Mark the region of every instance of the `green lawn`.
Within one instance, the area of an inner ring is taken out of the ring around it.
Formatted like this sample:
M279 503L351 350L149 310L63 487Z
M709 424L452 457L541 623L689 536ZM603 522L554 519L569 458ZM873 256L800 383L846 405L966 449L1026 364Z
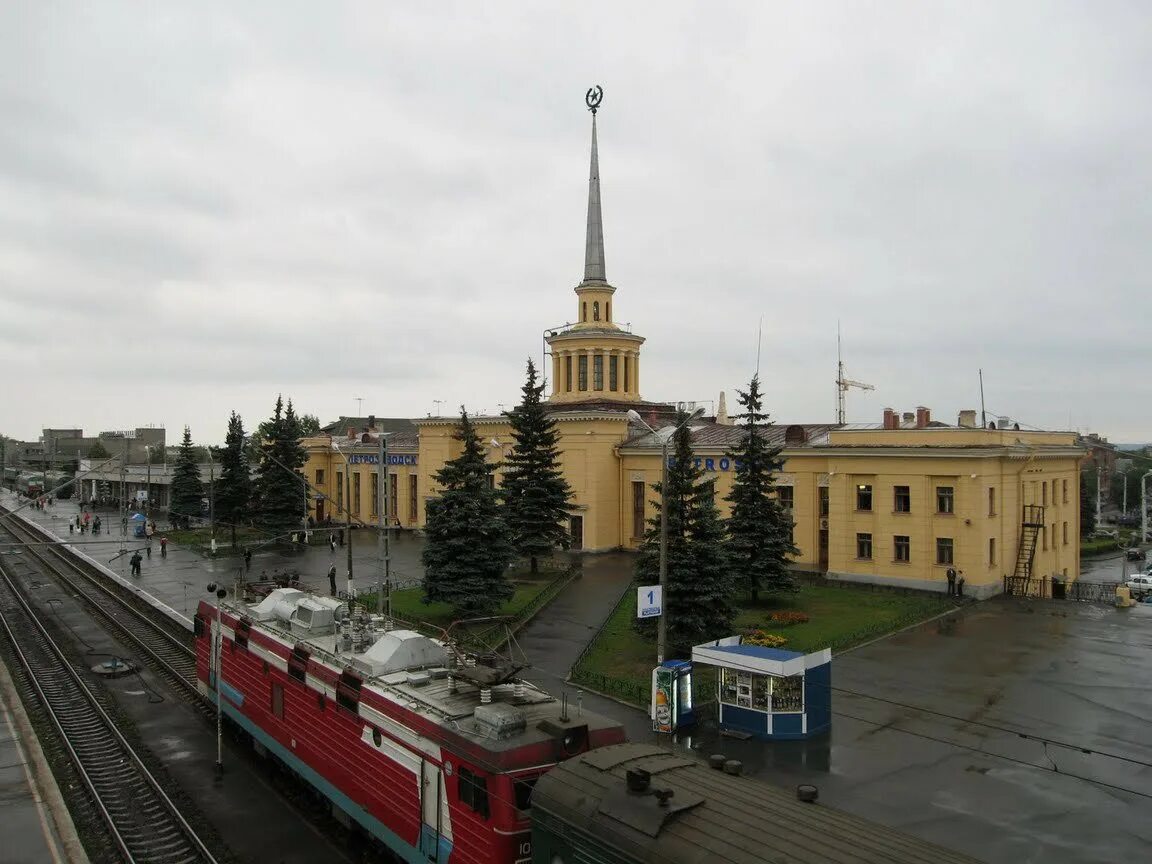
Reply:
M796 595L779 602L762 601L756 605L746 600L736 620L735 633L756 627L787 638L785 649L808 652L827 647L839 651L945 611L951 606L946 597L916 594L903 594L859 588L804 584ZM633 702L646 701L656 654L655 642L638 634L632 627L636 612L634 591L629 590L614 611L589 650L573 669L572 679ZM807 613L809 622L785 626L773 626L769 619L771 612L790 610Z

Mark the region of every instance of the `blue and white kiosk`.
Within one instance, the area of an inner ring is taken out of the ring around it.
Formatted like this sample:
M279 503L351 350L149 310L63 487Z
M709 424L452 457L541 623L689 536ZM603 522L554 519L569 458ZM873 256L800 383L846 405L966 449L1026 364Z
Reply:
M692 663L718 667L719 722L721 730L742 733L766 740L792 740L808 738L828 731L831 724L831 649L826 649L810 654L742 644L738 635L693 647Z

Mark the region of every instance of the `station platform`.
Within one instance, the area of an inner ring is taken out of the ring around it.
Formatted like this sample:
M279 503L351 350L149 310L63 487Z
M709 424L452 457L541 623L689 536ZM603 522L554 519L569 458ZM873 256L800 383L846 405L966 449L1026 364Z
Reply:
M0 846L0 864L87 864L88 860L50 769L20 702L7 668L0 662L0 822L4 842Z

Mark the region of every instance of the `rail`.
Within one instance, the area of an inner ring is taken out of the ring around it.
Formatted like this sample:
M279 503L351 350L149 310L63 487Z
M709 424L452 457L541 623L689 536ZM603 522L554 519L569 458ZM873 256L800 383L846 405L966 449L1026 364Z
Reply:
M12 653L93 802L122 857L129 862L213 862L217 861L104 709L40 621L5 568L0 565L0 594L4 601L0 616L0 629L7 638Z

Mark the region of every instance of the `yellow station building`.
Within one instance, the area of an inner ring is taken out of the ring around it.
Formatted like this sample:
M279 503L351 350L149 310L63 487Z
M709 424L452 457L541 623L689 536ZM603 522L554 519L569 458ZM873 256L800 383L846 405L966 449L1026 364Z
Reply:
M887 410L875 426L820 424L774 425L766 433L783 448L784 468L778 479L781 498L795 518L796 568L838 579L943 591L950 566L964 575L966 593L983 597L1001 591L1004 576L1025 575L1073 580L1079 577L1079 464L1085 453L1072 432L1021 431L1004 423L983 429L972 410L960 412L955 426L933 420L927 407L911 414ZM592 551L638 548L647 520L655 515L653 484L660 479L662 444L670 432L677 406L641 399L640 355L645 339L618 326L614 312L616 288L607 281L601 213L596 121L594 112L584 278L575 288L577 323L549 333L550 413L559 425L562 468L573 492L570 532L574 548ZM379 518L380 435L386 440L388 523L399 528L421 529L428 500L438 494L434 474L461 449L452 436L457 418L404 419L341 418L317 438L305 439L307 480L318 490L309 508L314 519L342 521L345 499L355 521L376 525ZM725 515L735 469L730 454L742 431L725 417L723 396L717 416L691 422L693 449ZM511 446L510 426L502 415L472 418L492 454L494 484L501 482L499 464ZM632 409L645 423L628 419Z

